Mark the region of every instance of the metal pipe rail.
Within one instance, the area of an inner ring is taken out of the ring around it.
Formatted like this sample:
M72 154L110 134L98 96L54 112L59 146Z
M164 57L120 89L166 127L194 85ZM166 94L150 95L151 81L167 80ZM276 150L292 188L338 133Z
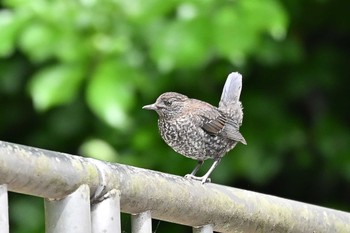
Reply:
M153 218L193 227L193 232L318 232L350 232L350 214L340 211L244 190L209 183L203 185L199 182L188 180L181 177L144 169L118 164L113 164L92 159L25 146L0 141L0 227L8 230L7 197L7 190L41 197L45 198L45 210L46 232L120 232L120 211L132 214L132 231L136 233L141 232L151 232L151 218Z

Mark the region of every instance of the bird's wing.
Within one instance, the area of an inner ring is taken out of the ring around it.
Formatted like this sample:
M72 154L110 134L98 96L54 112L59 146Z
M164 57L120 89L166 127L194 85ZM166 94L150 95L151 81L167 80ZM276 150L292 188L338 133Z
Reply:
M214 136L219 135L241 143L246 144L245 140L238 130L240 125L240 123L230 117L224 112L217 108L205 102L199 101L200 100L190 99L191 103L188 107L184 112L191 115L193 123L202 128L206 132L210 135Z
M200 116L202 117L204 121L203 122L202 128L207 132L212 135L216 135L222 132L226 123L226 117L220 114L218 116L214 118L210 118L204 115Z
M229 122L226 123L224 132L227 138L228 138L235 141L240 142L245 145L247 145L246 141L242 134L241 134L238 129L240 123L236 121L229 119Z
M204 121L203 122L202 129L206 131L208 134L213 135L221 135L235 141L240 142L244 144L246 144L246 142L244 138L240 132L238 130L239 127L238 122L236 122L230 119L228 119L226 115L218 111L211 111L212 114L205 114L201 115Z

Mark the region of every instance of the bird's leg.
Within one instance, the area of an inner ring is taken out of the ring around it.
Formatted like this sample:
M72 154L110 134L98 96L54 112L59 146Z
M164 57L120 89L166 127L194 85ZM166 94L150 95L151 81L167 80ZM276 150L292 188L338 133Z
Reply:
M202 185L203 184L207 182L210 182L210 178L209 177L210 175L220 162L221 161L221 157L217 157L214 162L210 168L204 176L200 177L194 176L193 172L197 172L199 168L202 164L198 167L199 163L192 173L185 176L187 178L195 180L201 181Z
M201 160L199 160L196 166L193 171L192 171L190 175L193 175L194 176L198 171L203 164L205 162Z
M206 181L207 183L207 179L210 183L210 178L208 178L215 168L217 167L221 160L221 157L217 157L219 158L216 158L214 162L210 168L205 175L201 177L202 179L201 178L201 182L203 185Z
M196 166L192 172L191 173L191 174L184 175L186 176L184 177L188 179L192 179L196 176L195 175L203 164L205 162L201 160L199 160Z

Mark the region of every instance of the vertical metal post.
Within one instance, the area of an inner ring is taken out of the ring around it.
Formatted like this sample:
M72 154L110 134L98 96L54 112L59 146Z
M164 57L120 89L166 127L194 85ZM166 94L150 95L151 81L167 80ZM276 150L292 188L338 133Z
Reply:
M81 185L76 191L64 198L60 200L49 200L45 199L45 219L46 233L90 233L91 231L90 201L90 191L88 185Z
M151 213L150 211L146 211L138 214L132 214L131 217L132 233L152 233L152 222Z
M213 233L213 226L211 224L207 224L209 225L206 225L198 227L193 227L193 233Z
M9 233L9 227L8 210L8 199L7 186L5 185L0 185L0 229L1 233Z
M108 193L105 199L100 202L93 204L91 208L92 229L92 233L101 233L99 232L108 233L121 233L120 212L120 192L114 189Z

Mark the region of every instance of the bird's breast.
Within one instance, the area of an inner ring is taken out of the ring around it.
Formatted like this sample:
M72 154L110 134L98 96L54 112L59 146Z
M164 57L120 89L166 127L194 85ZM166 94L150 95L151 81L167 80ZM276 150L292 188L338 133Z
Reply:
M203 131L195 126L191 120L184 118L180 118L168 121L159 119L158 124L161 136L166 143L174 150L178 153L190 158L195 159L202 159L206 156L205 149L204 141L202 139L203 135Z
M231 148L230 142L217 136L213 136L206 133L202 128L195 125L193 121L191 121L189 117L185 117L172 120L167 120L159 119L158 124L161 136L166 143L174 150L178 153L190 158L198 160L204 160L221 156Z

